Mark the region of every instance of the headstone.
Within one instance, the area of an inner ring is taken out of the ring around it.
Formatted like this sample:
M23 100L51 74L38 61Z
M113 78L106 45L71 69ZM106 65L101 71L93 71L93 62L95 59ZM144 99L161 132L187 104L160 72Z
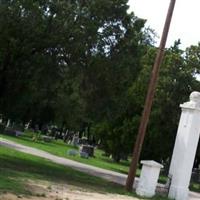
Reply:
M80 152L85 152L86 153L91 157L95 156L94 155L94 147L90 145L81 145L80 148Z
M143 164L141 173L138 185L136 189L136 193L140 196L147 197L152 197L155 195L156 185L157 187L157 182L159 177L160 169L164 166L156 162L151 160L152 161L141 161L142 165Z
M79 137L76 135L74 135L71 143L73 146L78 146L79 142Z
M14 130L14 129L10 127L6 127L4 130L4 134L12 136L18 136L18 132L17 134L16 130Z
M7 127L11 126L10 125L10 119L8 119L6 126Z
M80 152L80 156L83 158L84 158L88 159L89 157L88 153L84 152Z
M88 143L88 138L87 137L83 137L79 140L79 144L82 145L87 145Z
M0 124L4 123L3 122L3 116L4 115L0 114Z
M73 149L71 149L67 151L67 154L71 156L75 156L78 155L78 151Z
M23 132L19 130L15 130L15 134L16 136L20 136L24 134Z
M29 121L25 124L25 129L28 130L32 121L31 120Z
M0 132L3 133L5 128L5 124L3 122L3 116L4 115L0 114Z

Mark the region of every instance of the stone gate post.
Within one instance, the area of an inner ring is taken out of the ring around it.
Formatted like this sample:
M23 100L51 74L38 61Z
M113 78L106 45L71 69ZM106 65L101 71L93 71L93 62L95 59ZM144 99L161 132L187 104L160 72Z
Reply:
M171 177L171 183L169 191L169 197L173 199L180 200L188 200L188 195L189 189L188 189L191 177L193 164L194 162L197 147L199 138L200 130L200 92L192 92L190 96L190 101L180 105L182 112L177 133L174 149L169 172L169 176Z

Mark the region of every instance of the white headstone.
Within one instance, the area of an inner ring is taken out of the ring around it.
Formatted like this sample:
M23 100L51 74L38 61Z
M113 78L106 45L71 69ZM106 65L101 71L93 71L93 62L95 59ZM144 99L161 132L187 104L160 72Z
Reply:
M6 126L7 127L11 126L10 125L10 119L8 119Z
M154 161L141 161L142 165L143 164L141 173L138 185L136 189L136 193L141 196L146 197L152 197L155 195L156 185L157 187L157 182L159 177L160 169L164 167L160 164Z

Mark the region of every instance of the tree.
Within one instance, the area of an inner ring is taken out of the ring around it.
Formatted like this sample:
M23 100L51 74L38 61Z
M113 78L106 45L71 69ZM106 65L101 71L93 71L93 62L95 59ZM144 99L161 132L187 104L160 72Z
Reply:
M165 58L163 64L161 68L160 76L155 99L154 104L151 115L150 122L142 156L143 159L152 159L160 161L165 161L171 157L176 134L178 126L179 119L181 111L180 110L179 104L188 101L188 97L191 92L199 88L200 84L196 79L194 75L195 73L195 68L188 64L188 58L185 54L179 47L179 40L171 48L167 49Z
M95 136L100 139L103 146L107 153L112 154L115 161L119 161L121 157L120 153L126 155L129 153L131 147L130 142L126 143L127 139L133 134L130 121L128 120L126 115L127 111L127 91L131 85L136 79L141 68L141 58L147 41L142 31L145 21L137 18L132 14L127 14L127 8L125 5L116 16L115 11L112 6L110 9L110 14L112 11L113 18L109 18L110 21L105 23L100 33L104 33L103 37L98 43L97 49L94 53L84 69L83 70L83 80L82 85L83 91L82 95L85 100L87 117L92 121L92 131ZM122 3L118 4L120 2L126 2L124 1L119 1L115 4L116 8L120 7ZM107 41L107 44L102 44L102 41Z
M41 1L25 0L13 1L0 1L0 8L1 12L0 17L1 25L0 38L0 82L1 88L0 109L3 114L14 120L18 119L24 121L32 119L36 122L46 123L52 121L59 123L67 121L69 126L78 128L78 124L83 123L86 121L101 120L107 115L114 114L117 105L123 95L123 89L127 88L131 81L137 76L137 72L140 68L138 55L140 55L142 48L142 42L146 39L142 31L144 20L139 19L132 14L127 14L127 0L122 0L116 1L96 0L84 1L80 0L74 1ZM95 113L95 119L92 114L94 109ZM101 93L107 91L104 97ZM134 59L130 56L134 53ZM63 112L63 106L67 109Z

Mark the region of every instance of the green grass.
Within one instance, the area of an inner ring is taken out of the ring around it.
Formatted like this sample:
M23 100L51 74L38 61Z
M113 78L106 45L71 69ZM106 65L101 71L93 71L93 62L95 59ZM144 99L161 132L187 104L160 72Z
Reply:
M28 146L37 148L38 149L43 150L52 154L62 157L77 161L83 163L109 170L115 171L121 173L127 174L129 169L130 163L129 161L121 161L120 163L116 163L112 161L113 160L105 156L102 156L104 152L98 149L95 149L95 156L94 158L84 159L77 155L78 156L71 156L66 153L70 149L76 149L76 148L70 145L68 145L61 140L53 141L49 143L48 143L41 141L33 142L32 139L32 134L30 133L26 133L25 135L18 137L14 137L6 135L0 135L0 137L11 140L18 143ZM139 175L139 171L137 174Z
M100 178L91 176L81 172L76 171L71 168L62 166L51 162L45 159L23 153L4 147L0 147L0 191L2 192L7 191L5 192L23 193L27 193L30 191L26 191L24 183L25 183L24 179L38 179L52 181L57 181L61 182L63 181L71 185L79 186L83 188L95 190L97 189L101 192L112 192L121 194L126 193L120 185L108 182Z
M200 192L200 184L199 183L195 183L193 181L190 185L190 190L194 191L195 192Z
M129 193L125 191L124 187L120 186L120 185L109 182L97 177L92 176L81 172L76 171L71 168L55 164L45 159L23 153L4 147L0 146L0 193L11 192L10 193L31 195L32 193L27 189L26 184L27 180L44 180L65 183L83 188L84 189L97 192L122 194L129 195L134 195L133 193ZM153 200L165 200L168 198L160 197L154 197Z
M116 163L112 161L109 157L103 156L104 151L97 149L95 149L95 156L94 158L84 159L77 155L78 156L71 156L66 153L70 149L78 149L70 145L68 145L61 140L53 141L49 143L48 143L41 141L33 142L32 139L32 133L28 132L24 135L19 137L14 137L6 135L1 135L0 133L0 137L28 146L43 150L52 154L66 158L94 166L114 171L121 173L127 174L129 169L130 163L129 161L121 161L120 163ZM200 184L191 184L190 188L193 192L194 191L200 192ZM159 183L161 183L165 184L167 180L167 177L161 175L159 178ZM138 168L137 175L138 176L140 175L140 171Z
M125 174L127 174L129 169L130 163L130 161L122 161L119 163L113 162L113 160L108 157L104 156L103 155L104 151L97 149L95 149L95 156L94 158L84 159L77 155L78 156L73 156L67 155L67 151L70 149L75 149L79 150L77 148L71 145L68 145L61 140L53 141L49 143L42 141L33 142L32 139L33 133L29 132L27 132L22 136L18 137L14 137L0 134L0 137L19 143L28 146L43 150L52 154L66 158L77 161L82 163L87 164L101 168ZM159 181L159 182L164 184L167 180L167 176L160 176ZM138 176L138 178L140 174L140 170L138 168L136 176Z

